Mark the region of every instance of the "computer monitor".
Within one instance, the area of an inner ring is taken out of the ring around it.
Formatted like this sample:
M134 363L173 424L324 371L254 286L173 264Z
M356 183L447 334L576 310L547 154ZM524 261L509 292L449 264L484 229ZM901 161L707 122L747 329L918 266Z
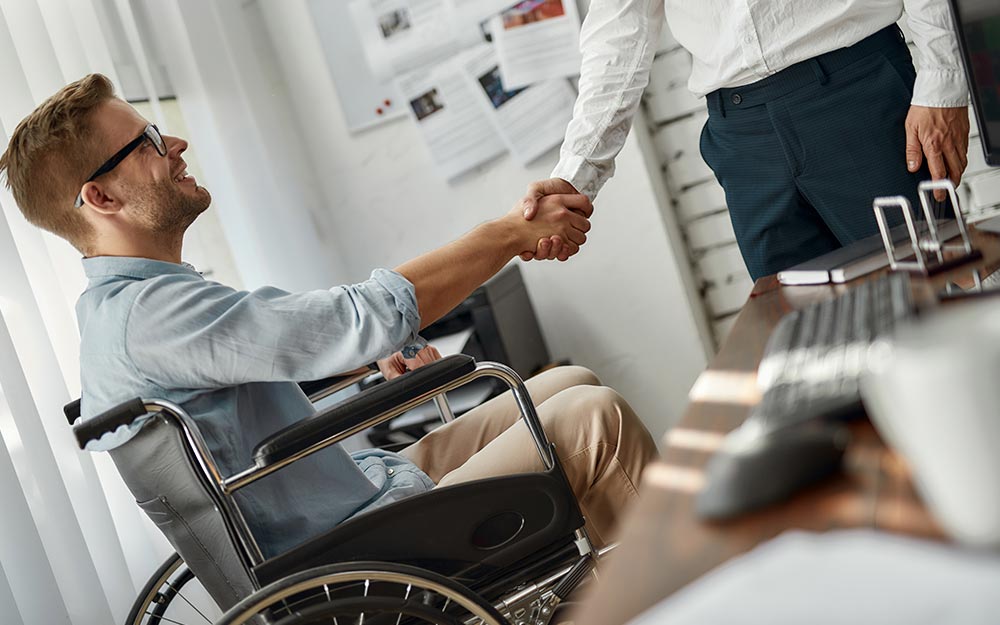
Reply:
M993 166L1000 166L1000 0L950 0L971 93L971 98L987 163Z

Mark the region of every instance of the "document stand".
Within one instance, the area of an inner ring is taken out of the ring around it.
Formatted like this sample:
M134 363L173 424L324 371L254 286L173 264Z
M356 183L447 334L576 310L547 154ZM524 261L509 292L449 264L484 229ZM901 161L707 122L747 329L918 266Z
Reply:
M962 213L955 187L950 180L938 180L919 183L918 192L927 226L927 233L923 237L918 234L911 204L905 196L898 196L875 198L873 207L891 269L915 272L930 275L982 258L982 253L973 247ZM946 190L952 204L961 242L957 244L949 244L942 240L931 206L931 195L936 190ZM910 239L910 244L915 261L904 260L898 257L896 247L892 240L890 228L886 219L885 208L896 207L901 209ZM945 252L953 252L957 254L946 260Z

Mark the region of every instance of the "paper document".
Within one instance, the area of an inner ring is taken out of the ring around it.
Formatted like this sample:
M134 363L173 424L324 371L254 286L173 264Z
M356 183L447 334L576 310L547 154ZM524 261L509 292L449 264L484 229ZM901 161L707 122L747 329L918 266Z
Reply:
M428 341L429 344L437 348L442 357L445 357L461 353L473 333L473 328L469 328L464 330Z
M485 44L469 50L463 58L462 63L482 106L516 160L525 166L562 142L565 130L571 118L576 95L566 79L549 80L524 88L511 90L506 87L501 78L496 55L492 46Z
M632 621L630 625L702 625L709 624L746 625L938 625L947 624L995 625L1000 609L1000 555L963 551L953 546L867 530L850 530L817 534L789 532L716 569Z
M349 5L349 11L373 73L378 79L386 79L429 66L454 54L460 47L443 0L356 0Z
M431 153L435 166L444 178L449 180L505 152L506 147L476 99L476 95L463 74L462 66L453 59L428 69L412 72L399 78L397 84L409 106L411 116L415 121Z
M512 0L446 0L446 4L456 35L462 46L468 46L487 41L492 41L491 23L492 19L511 4Z
M503 80L507 89L514 89L554 78L563 78L579 74L582 59L579 49L580 22L575 0L523 0L509 6L493 18L489 26L496 49Z

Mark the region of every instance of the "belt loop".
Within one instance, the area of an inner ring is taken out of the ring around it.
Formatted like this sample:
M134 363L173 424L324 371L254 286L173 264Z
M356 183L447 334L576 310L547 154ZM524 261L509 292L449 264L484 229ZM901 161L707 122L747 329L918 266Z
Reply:
M721 117L726 118L726 112L722 89L718 89L715 93L717 100L719 110Z
M828 81L828 77L822 66L816 58L811 58L811 64L812 68L820 85L825 85Z

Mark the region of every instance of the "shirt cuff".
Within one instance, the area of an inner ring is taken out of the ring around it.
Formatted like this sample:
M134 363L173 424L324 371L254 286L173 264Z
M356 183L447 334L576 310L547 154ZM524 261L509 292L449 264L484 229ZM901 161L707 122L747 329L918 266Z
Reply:
M392 295L396 308L402 315L410 330L409 336L406 340L406 344L419 344L424 341L418 335L420 328L420 317L413 284L399 273L381 268L373 270L370 279L378 284Z
M577 191L585 195L593 202L602 186L605 180L601 175L599 169L583 158L575 155L562 155L559 161L549 177L563 179L572 184Z
M921 69L917 73L911 105L939 108L969 106L969 95L965 73L960 69Z

